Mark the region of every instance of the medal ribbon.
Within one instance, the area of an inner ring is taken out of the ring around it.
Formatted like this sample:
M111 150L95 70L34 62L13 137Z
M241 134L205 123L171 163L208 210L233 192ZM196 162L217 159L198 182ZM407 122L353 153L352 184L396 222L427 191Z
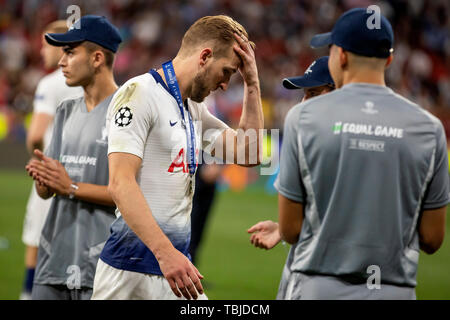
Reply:
M186 108L189 122L189 126L186 126L184 111L184 105L182 100L180 91L173 66L172 61L168 61L162 64L163 69L168 87L172 96L174 97L176 101L180 111L182 119L182 126L186 129L187 150L188 148L187 157L187 162L189 170L189 174L192 176L195 174L197 166L196 165L195 152L196 148L195 137L195 132L192 118L188 108Z

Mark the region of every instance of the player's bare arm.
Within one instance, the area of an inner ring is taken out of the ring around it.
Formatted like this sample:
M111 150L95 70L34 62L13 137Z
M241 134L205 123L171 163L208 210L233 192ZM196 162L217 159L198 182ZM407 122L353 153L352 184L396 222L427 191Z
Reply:
M222 139L217 139L215 149L222 147L224 158L227 153L227 149L231 148L228 152L233 152L234 158L233 163L243 166L255 166L260 164L259 154L261 139L258 131L264 127L264 120L262 108L260 87L257 68L254 51L245 36L234 34L237 42L232 48L241 59L239 71L244 81L244 90L243 107L239 125L239 130L227 129L222 134ZM254 132L254 136L246 136L246 132L252 128ZM241 161L237 157L241 154L245 154L245 161ZM233 141L233 145L227 146L227 138Z
M247 232L252 234L250 238L250 242L256 247L268 250L276 246L281 240L281 236L279 232L279 228L278 223L270 220L266 220L268 221L263 221L259 222L248 229Z
M446 211L447 207L446 206L437 209L429 210L424 210L421 216L418 228L419 234L419 239L420 249L428 254L432 254L438 250L442 244L445 234L446 222Z
M36 186L36 189L39 195L44 199L56 194L63 196L72 196L77 199L88 202L109 206L116 206L107 190L107 186L84 183L74 183L61 163L57 160L45 156L41 151L36 149L34 152L35 157L38 158L30 161L26 168L33 179L39 182ZM77 186L74 189L73 185Z
M278 198L279 216L279 230L281 238L290 244L295 244L298 240L302 225L303 221L303 204L298 202L293 201L279 194Z
M203 288L200 279L204 278L189 259L175 248L156 222L140 188L136 180L136 175L140 168L142 160L136 156L131 154L118 152L109 154L109 171L110 177L108 189L112 196L126 223L155 255L159 263L163 275L167 279L174 294L178 297L182 295L187 299L197 299L198 293L203 294Z

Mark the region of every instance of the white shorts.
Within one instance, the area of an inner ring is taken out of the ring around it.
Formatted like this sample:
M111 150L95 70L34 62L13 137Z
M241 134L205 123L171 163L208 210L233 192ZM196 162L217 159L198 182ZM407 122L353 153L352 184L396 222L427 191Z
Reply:
M50 206L52 202L52 198L45 200L40 197L37 193L35 188L35 184L33 183L26 209L25 219L24 220L22 236L22 240L24 244L29 246L38 247L41 234Z
M99 258L97 265L94 281L93 289L92 300L186 300L183 296L179 299L172 291L168 282L163 276L147 274L118 269L107 264ZM208 300L207 295L203 294L198 296L198 300Z

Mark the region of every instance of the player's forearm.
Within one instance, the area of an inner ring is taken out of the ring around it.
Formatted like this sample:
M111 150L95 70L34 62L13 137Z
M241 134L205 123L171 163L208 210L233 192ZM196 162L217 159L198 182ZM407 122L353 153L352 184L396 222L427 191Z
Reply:
M425 210L422 213L419 220L418 228L420 249L428 254L432 254L438 250L441 246L443 242L445 236L446 226L446 218L447 206L443 206L443 207L435 209Z
M260 86L258 81L253 82L255 83L249 84L244 84L244 90L243 107L241 116L239 124L239 128L245 131L246 130L251 129L258 130L264 128L264 119L262 107Z
M78 189L74 193L74 198L84 201L101 205L110 206L116 206L109 192L107 186L99 185L84 183L77 183Z
M173 247L172 243L163 232L155 220L147 203L139 187L135 181L123 181L117 182L111 181L108 189L121 213L123 218L127 224L140 239L153 253L158 260L160 259L161 253Z
M290 244L295 244L298 240L301 230L303 222L303 207L302 203L296 202L289 199L279 194L278 198L279 216L279 220L278 225L281 238L283 240Z
M299 226L297 221L290 219L287 217L281 212L279 214L280 221L279 222L279 228L280 240L283 240L292 245L296 243L298 241L300 233L301 223L300 226Z
M239 126L239 128L244 130L253 129L257 130L262 129L264 125L260 85L258 70L254 53L254 48L245 36L235 34L235 38L239 45L234 47L235 52L240 56L242 64L240 65L239 70L244 81L244 89L243 108Z
M245 84L244 92L243 108L238 130L235 139L235 160L234 162L242 166L254 166L259 165L261 160L259 156L262 141L261 140L260 129L264 128L264 122L260 92L259 82L255 82L254 84L250 85ZM245 155L244 159L241 158Z

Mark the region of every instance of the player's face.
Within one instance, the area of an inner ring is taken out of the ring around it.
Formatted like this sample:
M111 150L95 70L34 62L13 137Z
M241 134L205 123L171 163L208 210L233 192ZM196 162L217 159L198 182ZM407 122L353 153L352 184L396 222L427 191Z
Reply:
M304 96L302 100L302 102L319 95L325 94L333 90L334 89L330 86L328 85L325 85L321 86L308 88L304 88Z
M85 47L81 45L75 46L67 46L63 47L64 53L59 62L59 64L66 79L66 84L69 86L84 86L90 83L95 72L95 68L93 67L92 62L91 55Z
M335 84L336 88L340 88L342 85L342 71L340 61L340 54L339 49L336 45L332 45L330 49L330 51L328 65L331 77L332 77Z
M59 47L52 46L48 44L43 35L42 37L42 45L40 53L44 63L44 67L47 69L53 69L57 67L58 66L58 62L60 59L63 53L62 49Z
M231 47L227 55L217 58L213 57L207 65L198 72L193 81L191 93L191 100L198 102L202 102L211 92L218 89L227 90L228 84L231 77L238 69L240 65L240 59Z

